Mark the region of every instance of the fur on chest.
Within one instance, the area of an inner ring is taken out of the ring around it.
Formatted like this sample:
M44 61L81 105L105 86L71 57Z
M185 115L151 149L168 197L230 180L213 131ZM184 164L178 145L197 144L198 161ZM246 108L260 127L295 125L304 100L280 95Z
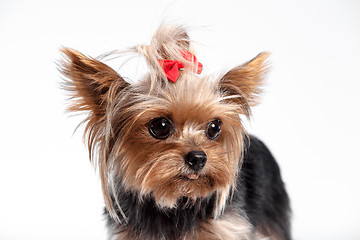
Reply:
M165 228L168 227L166 223L160 228L164 228L164 232L161 231L156 234L135 234L131 229L125 227L120 229L123 229L118 232L115 231L110 239L115 240L169 240L167 239L175 240L179 239L184 240L232 240L236 239L241 240L247 240L254 239L254 233L249 223L241 216L237 214L230 213L226 213L218 219L209 220L197 223L197 224L193 229L189 229L185 230L181 234L177 236L173 235L176 230L170 233L172 231L166 231Z

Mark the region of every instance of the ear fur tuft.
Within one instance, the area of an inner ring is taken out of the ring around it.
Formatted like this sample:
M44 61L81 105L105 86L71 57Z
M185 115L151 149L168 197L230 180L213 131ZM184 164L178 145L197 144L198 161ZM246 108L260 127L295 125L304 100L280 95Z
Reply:
M107 65L93 58L88 57L75 50L67 48L60 49L65 56L66 60L62 62L60 69L61 73L66 77L64 86L71 94L71 99L73 99L72 105L69 106L68 110L73 111L90 111L93 116L101 116L105 114L105 108L107 100L107 94L109 89L115 80L116 81L122 83L124 88L127 84L114 70Z
M236 67L227 72L220 80L219 85L220 90L229 102L237 104L241 106L244 111L242 113L248 116L250 115L250 107L257 105L259 101L257 96L262 92L260 88L268 71L268 65L267 60L270 54L271 53L262 52L254 58L248 62L242 65Z

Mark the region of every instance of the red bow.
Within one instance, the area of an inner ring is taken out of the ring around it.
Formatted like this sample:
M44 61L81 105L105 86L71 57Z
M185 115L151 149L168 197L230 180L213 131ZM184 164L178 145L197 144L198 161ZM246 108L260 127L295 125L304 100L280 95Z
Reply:
M163 69L167 77L170 81L175 83L179 76L180 75L179 70L185 68L185 64L181 61L177 60L159 59L158 60L158 61L160 65ZM185 60L190 61L188 62L193 62L194 66L194 70L197 70L196 73L199 74L202 72L203 65L199 62L198 62L196 58L193 54L188 51L182 51L181 53Z

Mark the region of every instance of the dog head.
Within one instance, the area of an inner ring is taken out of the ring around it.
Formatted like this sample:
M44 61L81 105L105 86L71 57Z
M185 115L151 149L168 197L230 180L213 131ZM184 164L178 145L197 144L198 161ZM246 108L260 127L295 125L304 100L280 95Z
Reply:
M62 62L61 71L65 77L65 88L70 92L72 100L69 111L86 111L88 115L85 129L91 158L99 168L106 207L112 216L116 216L115 209L121 209L116 200L119 189L131 192L140 198L153 197L160 208L176 208L178 199L186 197L190 202L216 194L216 213L221 212L235 182L243 150L243 140L245 132L239 115L250 116L250 107L257 103L259 90L267 68L266 62L268 54L263 52L250 61L234 68L217 78L199 75L202 65L195 57L188 34L184 28L176 26L161 26L154 35L150 45L140 45L129 50L141 54L147 62L149 73L133 85L125 81L116 71L97 59L86 56L72 49L62 49L66 59Z

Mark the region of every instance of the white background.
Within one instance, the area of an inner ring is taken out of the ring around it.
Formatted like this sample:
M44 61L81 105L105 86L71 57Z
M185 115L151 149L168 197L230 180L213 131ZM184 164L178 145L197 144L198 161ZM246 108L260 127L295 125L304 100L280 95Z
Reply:
M262 104L255 108L251 122L247 124L250 132L255 134L265 141L279 162L286 185L292 201L293 215L293 237L300 240L337 239L360 240L360 163L360 116L359 112L360 96L360 3L356 1L209 1L141 1L137 0L119 1L19 1L1 0L0 5L0 101L1 110L0 139L0 239L12 240L23 239L107 239L102 215L103 203L98 175L88 161L87 151L82 141L82 127L73 135L74 130L84 116L69 117L65 112L66 96L59 87L60 77L55 62L61 58L58 49L62 46L69 46L94 57L111 50L124 48L149 41L153 32L163 19L183 23L192 27L191 36L197 43L197 57L205 66L204 73L216 73L247 61L262 51L271 51L272 68L262 98Z

